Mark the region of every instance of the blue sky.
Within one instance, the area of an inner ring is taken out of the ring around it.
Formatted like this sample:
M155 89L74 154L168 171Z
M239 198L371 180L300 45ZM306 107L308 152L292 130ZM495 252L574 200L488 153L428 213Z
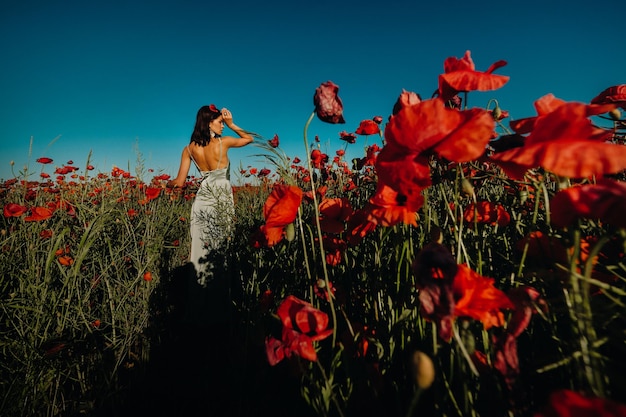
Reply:
M498 91L470 94L469 105L483 107L494 97L515 119L535 115L533 101L549 92L565 100L587 102L606 87L626 83L626 59L623 27L615 17L624 9L621 1L539 0L484 2L448 0L421 4L418 0L358 1L322 0L311 2L287 1L106 1L52 1L12 0L0 6L0 92L0 179L10 179L27 165L35 180L41 167L34 160L43 155L54 159L53 166L61 166L70 160L83 169L89 153L96 172L109 172L113 166L134 171L138 158L156 173L176 174L182 147L188 143L199 106L212 103L232 110L237 125L271 139L276 133L287 156L304 158L303 128L313 109L312 95L321 83L330 80L339 85L346 125L330 125L315 119L308 128L309 137L320 136L322 150L332 155L346 144L339 140L339 131L354 132L360 121L378 115L386 119L403 88L429 98L437 87L437 76L443 72L443 61L450 56L461 57L469 49L478 70L484 70L501 58L509 64L496 72L512 78ZM234 174L240 165L272 168L253 146L230 151ZM362 156L366 138L360 136L356 144L348 145L348 156ZM380 143L379 138L369 137L366 144Z

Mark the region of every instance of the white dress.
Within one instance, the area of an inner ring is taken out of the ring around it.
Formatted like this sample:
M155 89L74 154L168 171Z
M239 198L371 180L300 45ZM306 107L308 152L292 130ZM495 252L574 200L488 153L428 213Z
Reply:
M216 258L212 255L226 244L231 233L234 216L234 200L229 175L229 167L207 171L200 171L202 180L192 206L190 221L191 244L190 261L195 266L197 281L204 288L212 277L212 270L223 265L214 265ZM221 138L217 137L220 142L220 155L218 161L218 166L221 161L222 153ZM192 161L198 166L188 148Z

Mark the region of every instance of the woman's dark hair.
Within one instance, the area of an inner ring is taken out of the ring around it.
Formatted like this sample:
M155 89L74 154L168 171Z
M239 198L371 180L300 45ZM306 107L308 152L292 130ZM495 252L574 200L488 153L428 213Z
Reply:
M195 126L191 138L190 143L194 142L200 146L204 146L208 144L211 138L211 132L209 127L209 123L220 116L221 116L221 112L215 105L211 104L211 105L201 107L198 111L197 114Z

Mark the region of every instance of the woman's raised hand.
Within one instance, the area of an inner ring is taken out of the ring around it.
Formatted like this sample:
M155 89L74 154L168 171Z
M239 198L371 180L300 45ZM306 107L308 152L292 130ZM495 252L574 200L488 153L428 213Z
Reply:
M230 126L233 122L233 118L232 114L228 109L224 108L221 111L223 120L226 125L230 127Z

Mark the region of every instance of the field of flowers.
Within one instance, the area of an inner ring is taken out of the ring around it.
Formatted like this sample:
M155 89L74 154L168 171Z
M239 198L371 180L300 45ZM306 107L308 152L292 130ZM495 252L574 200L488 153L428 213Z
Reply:
M549 94L535 101L536 115L508 121L508 113L494 98L483 108L465 106L472 91L497 91L509 78L493 72L507 64L499 60L486 71L475 70L469 51L461 58L447 58L433 98L403 90L389 116L363 119L354 132L337 132L346 145L332 154L314 136L314 122L345 124L338 86L328 80L314 91L314 110L304 125L305 162L283 153L278 136L254 142L274 169L249 169L236 173L246 180L234 188L236 214L233 234L223 252L213 254L214 279L203 289L189 272L189 215L199 178L190 177L184 188L167 188L168 175L155 173L139 164L134 173L115 167L109 172L97 172L87 161L84 167L39 157L36 173L23 173L0 184L0 348L0 416L140 415L319 416L626 416L626 316L626 118L626 85L610 86L588 103L566 102ZM383 144L365 146L362 158L346 160L346 146L356 146L360 136L377 136Z

